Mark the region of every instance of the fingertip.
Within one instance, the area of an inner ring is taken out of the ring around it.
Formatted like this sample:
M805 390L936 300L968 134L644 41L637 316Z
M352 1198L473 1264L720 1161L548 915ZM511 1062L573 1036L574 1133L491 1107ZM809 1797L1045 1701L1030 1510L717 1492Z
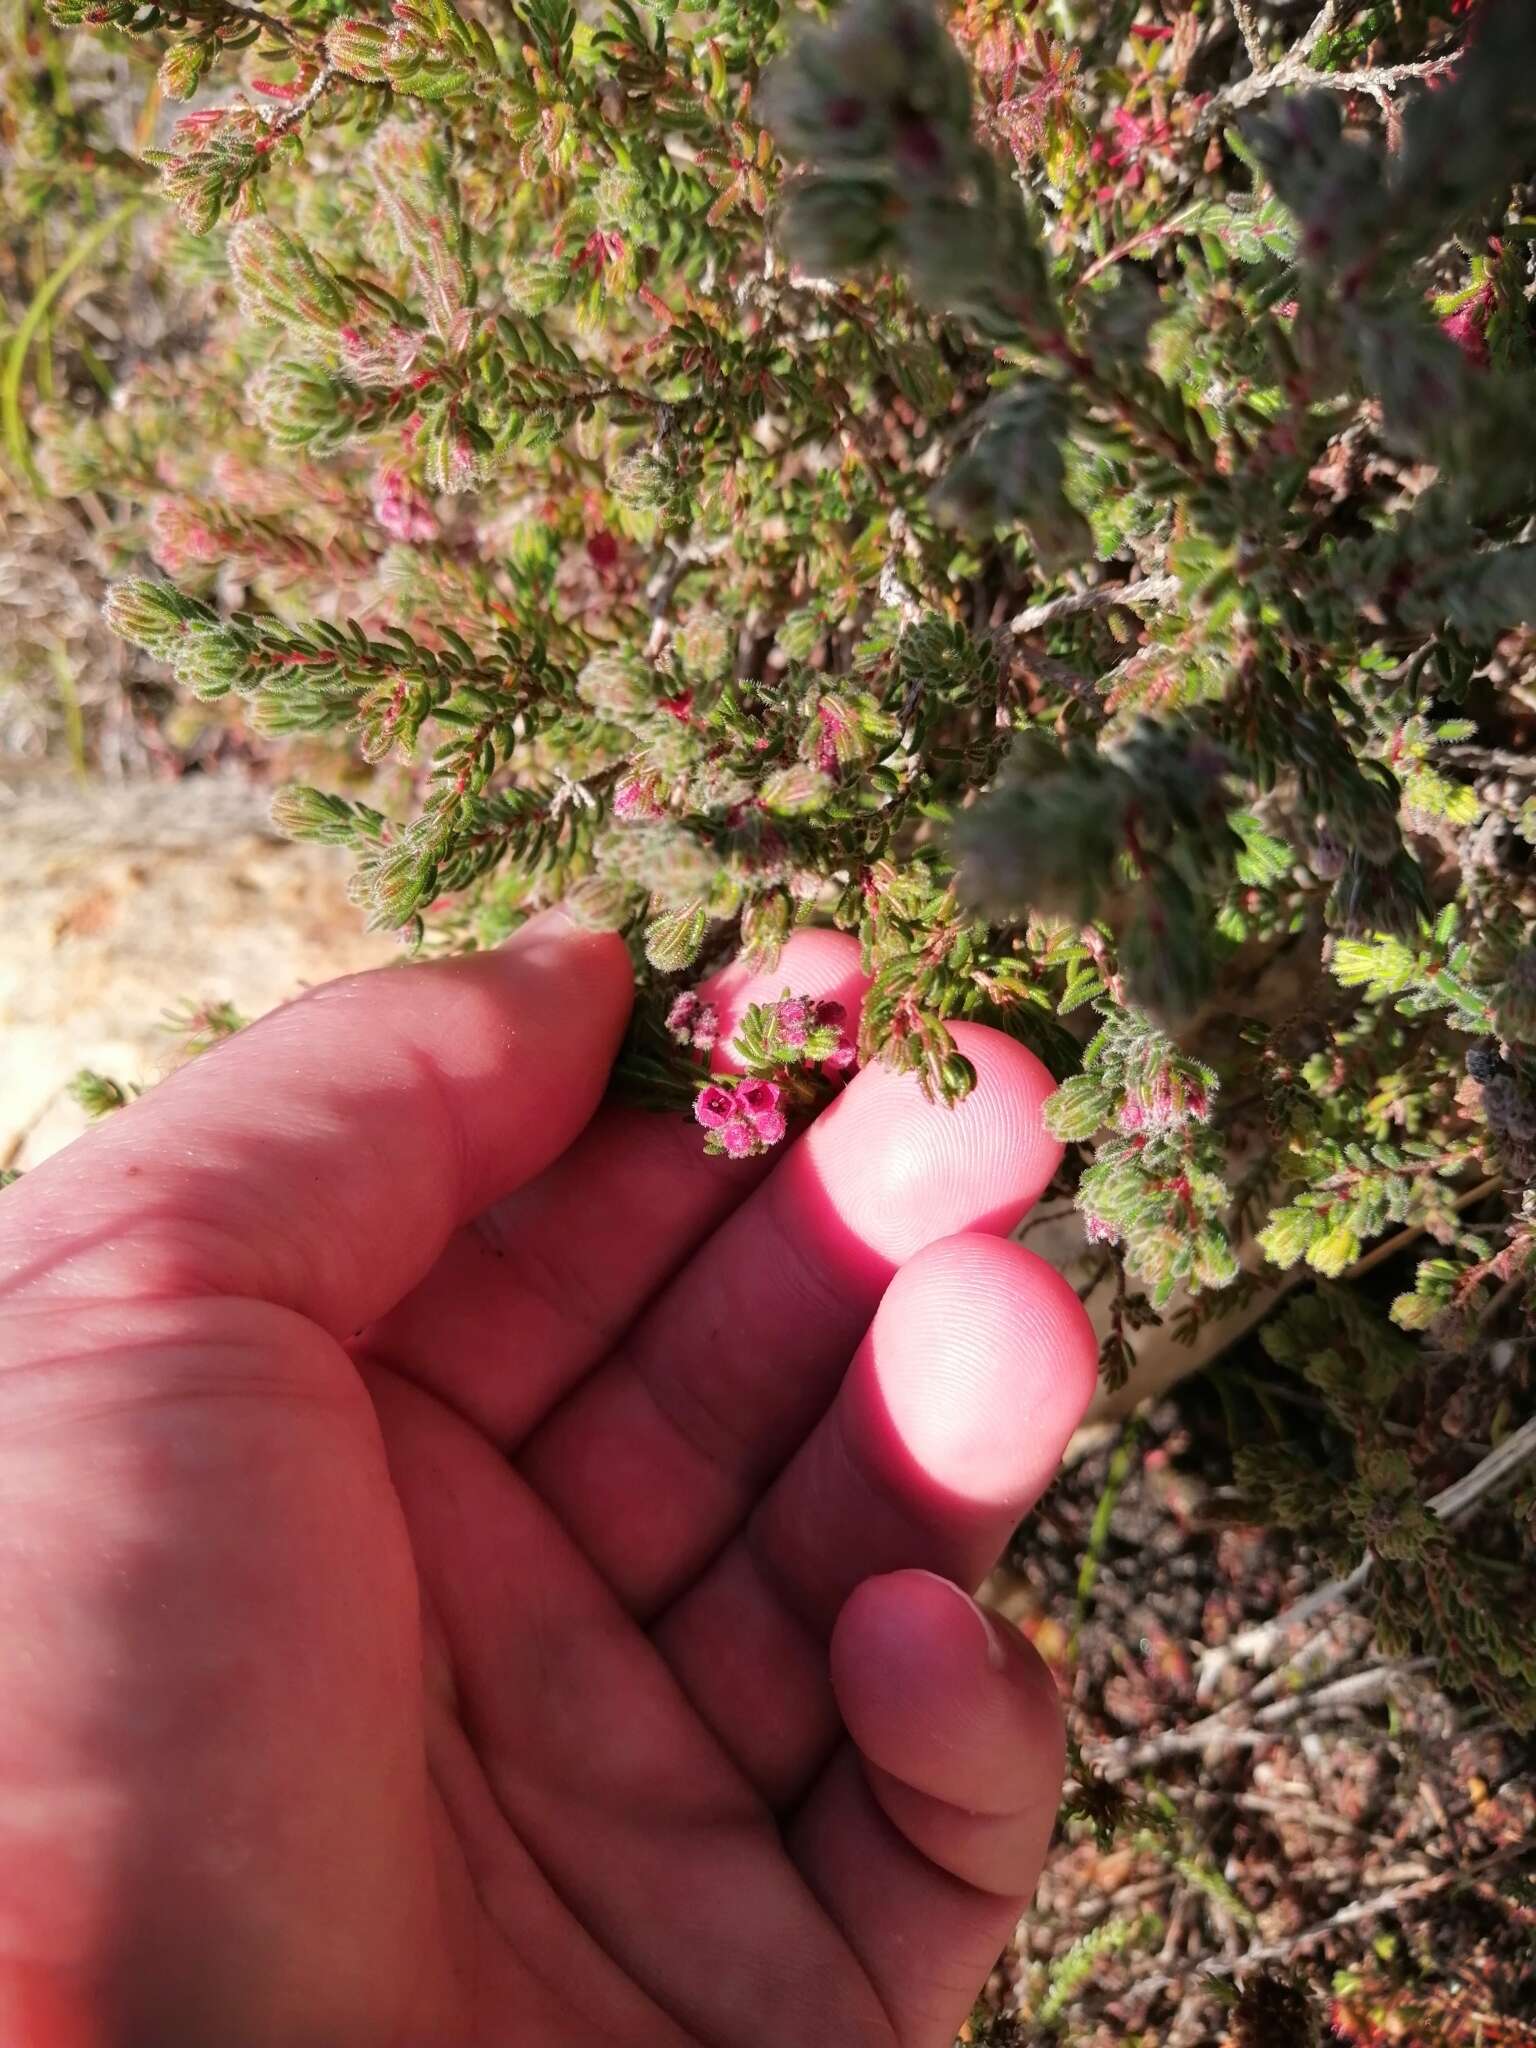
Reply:
M894 1276L850 1375L851 1422L865 1455L903 1495L992 1524L1000 1513L1022 1515L1049 1483L1097 1385L1097 1339L1073 1288L1049 1264L1014 1242L971 1231L924 1247Z
M1057 1083L1038 1056L1010 1035L983 1024L960 1022L950 1027L956 1046L976 1069L977 1083L971 1097L982 1121L995 1119L1007 1125L1023 1124L1031 1137L1027 1158L1033 1185L1027 1199L1032 1203L1050 1182L1060 1165L1065 1147L1046 1130L1043 1111L1046 1099L1055 1092Z
M1035 1056L1003 1034L983 1026L960 1026L955 1041L976 1069L976 1086L953 1107L926 1098L913 1074L878 1062L868 1065L812 1127L805 1140L811 1170L865 1246L897 1267L934 1240L968 1229L1006 1235L1051 1181L1062 1151L1045 1130L1040 1106L1054 1084Z
M619 933L592 929L577 923L560 905L536 913L486 956L514 967L520 974L543 969L566 976L579 976L593 1000L606 1006L622 1003L626 1012L634 991L633 967L627 946Z
M1055 1680L1032 1646L1002 1618L987 1613L956 1584L927 1571L903 1570L866 1580L849 1596L837 1618L829 1651L833 1688L849 1735L869 1766L928 1798L977 1814L1005 1816L1033 1811L1059 1787L1065 1760L1064 1719Z

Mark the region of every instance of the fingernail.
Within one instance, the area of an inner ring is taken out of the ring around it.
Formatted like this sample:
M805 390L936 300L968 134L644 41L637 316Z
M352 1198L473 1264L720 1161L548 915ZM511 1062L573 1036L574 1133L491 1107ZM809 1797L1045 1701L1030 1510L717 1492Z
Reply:
M1007 1663L1007 1653L1002 1637L989 1613L955 1582L937 1573L924 1570L920 1574L941 1586L963 1604L979 1625L984 1638L988 1664L995 1672L1005 1670Z
M536 912L500 942L500 949L517 949L524 946L535 946L542 941L558 943L573 936L579 929L560 906L556 905Z

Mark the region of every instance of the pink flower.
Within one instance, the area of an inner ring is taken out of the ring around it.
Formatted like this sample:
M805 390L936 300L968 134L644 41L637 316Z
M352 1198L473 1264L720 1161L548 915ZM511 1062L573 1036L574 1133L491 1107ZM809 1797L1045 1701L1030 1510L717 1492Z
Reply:
M153 504L150 521L151 550L157 563L171 575L184 573L194 565L209 565L223 560L232 550L230 536L216 534L193 507L168 498L159 498Z
M1488 367L1490 360L1490 352L1486 334L1486 325L1491 312L1492 292L1486 288L1481 293L1440 322L1441 331L1455 344L1469 363L1478 368Z
M732 1089L714 1083L706 1087L695 1097L694 1114L697 1122L711 1133L706 1149L735 1158L753 1157L783 1140L787 1133L787 1118L782 1105L782 1090L776 1083L745 1079Z
M1155 1134L1170 1132L1207 1119L1211 1108L1210 1091L1197 1076L1186 1074L1172 1067L1153 1073L1149 1078L1144 1074L1132 1083L1117 1116L1118 1128L1127 1133L1144 1132Z
M664 815L664 808L658 800L656 780L651 776L630 775L621 779L614 789L613 810L615 817L625 820L656 820Z
M700 1091L694 1102L694 1115L697 1122L706 1129L719 1129L723 1134L734 1121L739 1121L736 1099L733 1093L712 1083Z
M441 487L446 493L453 494L473 488L479 477L479 462L474 444L467 433L458 431L445 438L440 449L440 469Z
M845 1077L848 1071L857 1063L857 1047L846 1031L847 1012L842 1004L832 999L823 999L815 1004L814 1020L817 1028L836 1030L841 1034L839 1044L822 1060L820 1070L824 1078L835 1081Z
M825 774L836 775L841 765L843 748L851 733L851 723L843 708L831 698L822 698L818 707L816 750L816 766Z
M781 1091L776 1084L764 1081L752 1081L741 1085L736 1092L736 1100L744 1114L755 1127L762 1121L777 1119L782 1136L783 1119L780 1113Z
M705 1052L713 1047L718 1038L718 1015L714 1006L703 1000L693 991L685 991L676 998L667 1015L666 1027L671 1036L681 1043Z
M223 124L230 112L229 106L217 106L192 111L178 118L173 127L172 139L175 144L185 144L194 150L202 147L214 131ZM104 23L109 17L104 11L102 18Z
M425 334L391 323L386 326L366 331L353 326L338 329L338 344L344 370L357 382L369 386L391 386L403 382L414 368L426 341Z
M623 237L617 233L598 230L590 235L572 263L573 271L579 271L590 264L594 276L601 277L608 264L623 255L625 247Z
M395 540L409 544L432 541L439 535L438 521L429 503L417 490L405 472L396 465L385 465L373 477L371 491L374 515L380 526Z
M1211 1105L1208 1091L1198 1084L1191 1084L1186 1095L1186 1114L1194 1121L1204 1122L1210 1114Z
M803 998L791 998L781 1001L777 1006L777 1028L780 1037L790 1046L804 1046L812 1022L810 1004Z

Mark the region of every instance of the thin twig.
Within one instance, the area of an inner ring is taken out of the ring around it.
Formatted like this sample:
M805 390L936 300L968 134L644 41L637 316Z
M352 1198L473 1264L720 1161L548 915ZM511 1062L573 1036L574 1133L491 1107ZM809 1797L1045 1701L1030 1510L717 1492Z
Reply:
M1536 775L1536 756L1504 749L1479 746L1474 744L1455 744L1440 748L1438 752L1441 758L1477 766L1500 768L1512 774L1529 776Z
M1250 1712L1273 1700L1281 1691L1306 1683L1309 1669L1325 1652L1334 1631L1343 1617L1342 1613L1333 1616L1275 1669L1259 1680L1236 1704ZM1229 1711L1225 1707L1217 1712Z
M1255 1718L1266 1730L1285 1726L1304 1714L1330 1708L1373 1704L1390 1695L1395 1681L1432 1670L1434 1660L1427 1656L1400 1663L1376 1664L1325 1685L1306 1695L1275 1701L1264 1707Z
M1458 50L1436 59L1388 67L1370 67L1344 72L1324 72L1305 66L1291 68L1283 63L1266 72L1252 75L1224 89L1204 107L1195 133L1206 134L1225 116L1253 104L1277 90L1310 90L1367 94L1384 109L1390 107L1392 96L1407 84L1435 77L1455 63L1461 54Z
M1094 1752L1091 1761L1098 1768L1113 1766L1132 1772L1155 1768L1176 1757L1220 1755L1225 1752L1263 1747L1275 1741L1277 1732L1305 1715L1321 1719L1369 1704L1391 1689L1393 1681L1429 1669L1433 1660L1427 1658L1401 1663L1377 1664L1267 1706L1250 1725L1240 1725L1227 1718L1227 1709L1218 1711L1185 1728L1171 1730L1139 1741L1128 1737L1115 1739ZM1248 1707L1258 1697L1257 1692L1240 1703Z
M1425 1224L1409 1225L1390 1238L1382 1240L1354 1262L1343 1277L1350 1284L1402 1251L1425 1234ZM1453 1200L1451 1208L1457 1215L1503 1186L1502 1176L1491 1176L1475 1187L1464 1191Z
M1265 49L1263 34L1254 9L1253 0L1232 0L1232 10L1250 62L1256 70L1263 65Z
M1338 13L1338 0L1325 0L1321 10L1305 33L1294 47L1294 55L1299 63L1307 59L1325 34L1329 33L1336 24Z
M1253 1727L1240 1727L1213 1716L1188 1728L1171 1730L1121 1750L1122 1737L1102 1751L1095 1751L1091 1760L1096 1767L1123 1766L1127 1772L1158 1768L1171 1759L1187 1756L1217 1756L1226 1752L1271 1746L1276 1739L1273 1732Z
M1309 1827L1357 1839L1368 1836L1368 1831L1314 1803L1246 1793L1234 1795L1231 1803L1239 1811L1256 1813L1281 1820L1304 1821Z
M1036 632L1062 619L1090 611L1122 605L1132 608L1159 605L1177 596L1180 586L1176 576L1148 577L1131 584L1104 584L1083 592L1073 593L1030 607L1016 615L1009 623L1009 630L1018 635Z
M300 47L307 47L307 40L301 32L281 18L270 15L258 8L242 4L235 4L235 0L226 0L221 12L248 21L283 40Z
M1267 1663L1289 1632L1361 1589L1370 1577L1371 1560L1369 1556L1346 1577L1333 1579L1298 1600L1267 1622L1242 1631L1225 1643L1207 1650L1202 1657L1196 1692L1197 1698L1209 1698L1219 1679L1232 1664L1240 1662Z
M270 123L267 132L269 138L289 132L298 125L320 100L338 75L333 66L323 63L306 91Z
M1463 1514L1536 1455L1536 1417L1532 1417L1463 1477L1434 1497L1429 1503L1430 1509L1443 1519L1452 1520Z
M1142 248L1176 236L1186 228L1197 226L1201 215L1207 211L1207 202L1198 200L1189 205L1182 206L1174 215L1140 230L1095 259L1079 274L1068 288L1066 297L1073 301L1099 275Z
M1321 71L1309 65L1308 58L1338 22L1338 0L1327 0L1307 30L1274 66L1262 69L1262 44L1250 0L1233 0L1234 11L1254 71L1216 94L1203 110L1195 133L1206 134L1226 116L1281 89L1307 89L1349 93L1365 92L1385 110L1390 107L1392 95L1404 85L1435 76L1456 62L1462 52L1458 49L1435 59L1386 67L1371 67L1345 72Z

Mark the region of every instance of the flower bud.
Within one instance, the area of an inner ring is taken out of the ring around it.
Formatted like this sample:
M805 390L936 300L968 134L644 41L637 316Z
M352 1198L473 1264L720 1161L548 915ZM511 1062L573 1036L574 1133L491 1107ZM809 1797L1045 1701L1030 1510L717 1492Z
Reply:
M702 904L690 904L678 910L666 912L652 921L645 932L645 951L650 964L662 973L680 972L690 966L699 953L707 926L707 914Z
M324 37L327 60L336 70L363 83L384 84L389 80L388 60L391 40L391 32L372 20L346 17L331 24Z
M350 844L356 836L354 813L344 799L307 785L289 784L279 788L272 797L269 813L274 828L288 838L335 844Z
M196 40L190 40L173 45L165 51L159 69L159 83L166 97L176 102L190 99L197 89L210 54L209 45Z
M183 596L168 584L137 578L110 586L102 608L107 627L120 637L156 657L167 658L175 651L191 619L212 616L206 608Z

